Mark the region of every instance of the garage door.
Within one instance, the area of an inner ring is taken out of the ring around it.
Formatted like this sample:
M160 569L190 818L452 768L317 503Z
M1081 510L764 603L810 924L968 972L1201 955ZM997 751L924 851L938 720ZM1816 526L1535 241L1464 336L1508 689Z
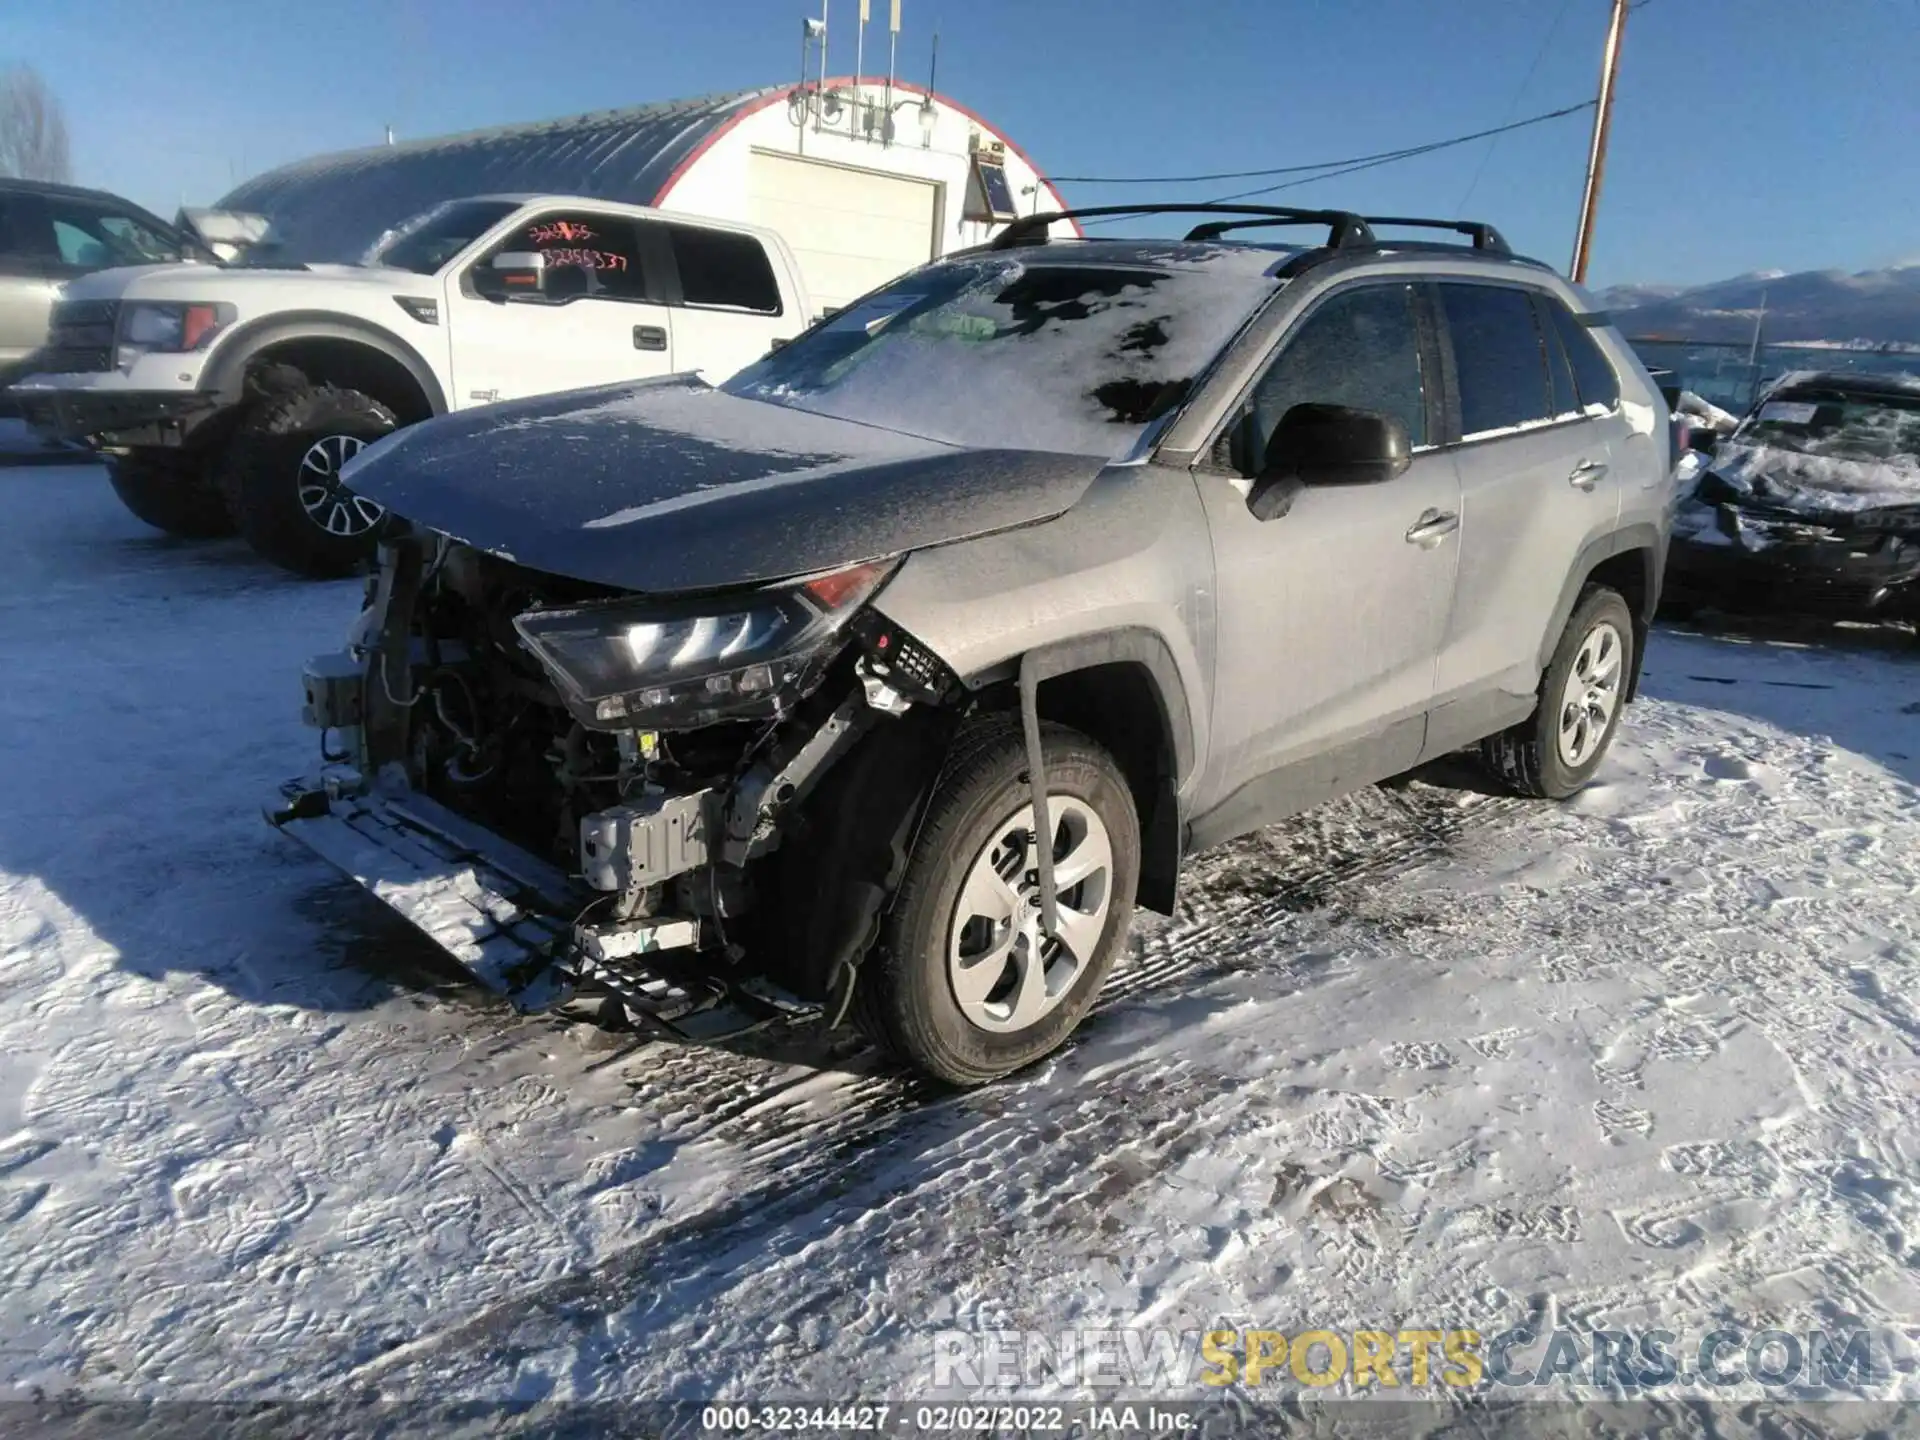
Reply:
M751 155L748 178L750 219L780 232L795 254L817 310L841 305L934 256L940 186L935 182L829 164L804 158L756 151Z

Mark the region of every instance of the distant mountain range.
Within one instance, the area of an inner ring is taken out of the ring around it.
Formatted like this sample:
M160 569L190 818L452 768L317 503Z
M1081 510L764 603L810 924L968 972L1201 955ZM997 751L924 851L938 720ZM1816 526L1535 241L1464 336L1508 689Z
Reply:
M1629 338L1667 338L1700 341L1750 342L1756 317L1765 306L1763 340L1776 345L1807 342L1920 345L1920 262L1872 271L1759 272L1701 286L1620 285L1601 292L1597 297Z

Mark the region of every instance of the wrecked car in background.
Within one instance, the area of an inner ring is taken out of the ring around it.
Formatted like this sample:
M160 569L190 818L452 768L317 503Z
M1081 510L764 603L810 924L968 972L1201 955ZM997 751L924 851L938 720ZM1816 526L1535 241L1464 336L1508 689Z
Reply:
M1677 508L1665 586L1666 607L1677 615L1704 608L1828 618L1920 618L1920 378L1805 372L1782 378L1732 434L1715 446Z
M350 874L523 1009L564 1006L708 1035L770 1016L857 1017L886 1051L950 1083L981 1083L1048 1054L1077 1026L1124 947L1134 902L1170 913L1181 857L1469 744L1520 794L1565 797L1594 774L1632 697L1663 558L1672 462L1664 405L1624 341L1546 266L1512 256L1490 226L1393 220L1471 234L1472 246L1382 241L1357 214L1165 205L1126 212L1228 210L1181 241L1048 241L1049 214L1016 223L990 246L923 267L841 310L716 389L690 376L514 402L424 423L368 449L349 479L393 515L349 648L309 665L305 695L330 768L286 787L271 820ZM1224 230L1307 223L1328 233L1312 247L1239 244Z

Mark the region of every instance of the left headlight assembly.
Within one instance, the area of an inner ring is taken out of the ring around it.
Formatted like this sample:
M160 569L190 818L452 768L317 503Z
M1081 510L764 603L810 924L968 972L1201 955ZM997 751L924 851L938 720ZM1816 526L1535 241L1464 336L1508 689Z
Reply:
M121 369L129 369L142 355L150 353L186 353L202 349L237 316L233 305L221 303L152 302L138 301L126 303L121 310L117 340L116 360Z
M773 714L783 699L812 679L843 627L898 566L897 558L857 565L764 588L678 604L625 600L524 612L513 621L523 641L555 681L570 712L586 726L608 730L692 728L722 720Z

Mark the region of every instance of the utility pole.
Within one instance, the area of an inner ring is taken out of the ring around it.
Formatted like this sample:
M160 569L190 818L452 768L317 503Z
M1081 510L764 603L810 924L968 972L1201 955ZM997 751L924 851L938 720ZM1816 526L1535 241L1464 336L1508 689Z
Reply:
M1603 178L1618 63L1629 0L1612 0L1612 11L1604 52L1580 217L1570 273L1576 283L1585 283L1590 258L1592 235Z

